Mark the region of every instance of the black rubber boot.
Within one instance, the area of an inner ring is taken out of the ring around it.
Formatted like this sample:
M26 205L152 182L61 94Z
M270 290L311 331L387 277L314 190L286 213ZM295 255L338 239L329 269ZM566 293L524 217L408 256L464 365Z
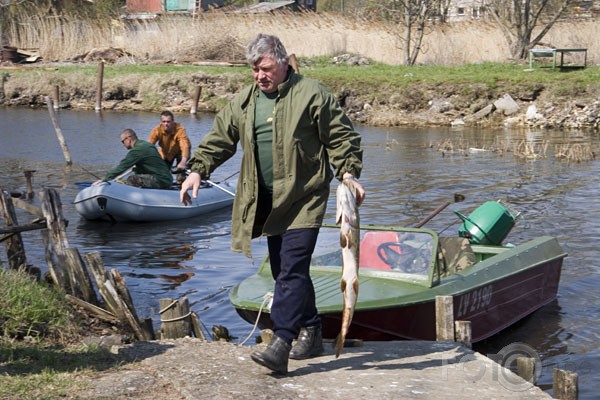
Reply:
M289 355L289 358L299 360L306 359L317 356L323 353L322 329L320 324L313 326L301 328L296 344L293 347Z
M252 360L261 365L279 374L287 374L288 370L288 356L292 346L284 340L275 335L274 335L266 349L262 352L255 352L251 353Z

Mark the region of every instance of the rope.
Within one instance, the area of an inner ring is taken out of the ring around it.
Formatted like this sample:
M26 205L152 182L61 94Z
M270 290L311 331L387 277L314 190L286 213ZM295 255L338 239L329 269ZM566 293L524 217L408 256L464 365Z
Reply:
M160 309L159 314L162 314L176 304L177 304L178 300L173 300L170 304L161 310Z
M192 313L191 311L186 314L185 315L170 319L163 319L161 318L160 322L173 322L182 320L189 317Z
M179 321L187 318L191 316L192 312L191 311L186 314L175 318L169 319L160 319L160 322L166 323ZM173 300L171 303L164 308L159 311L159 314L163 315L162 314L171 308L176 304L178 303L178 300Z
M202 328L204 329L205 333L205 337L208 338L212 336L210 331L206 325L204 324L203 319L198 318L198 319L200 322Z
M263 301L261 305L254 325L252 330L248 336L241 342L240 341L239 345L243 345L251 338L255 331L257 327L262 311L264 307L273 297L273 293L271 292L267 292L263 297Z

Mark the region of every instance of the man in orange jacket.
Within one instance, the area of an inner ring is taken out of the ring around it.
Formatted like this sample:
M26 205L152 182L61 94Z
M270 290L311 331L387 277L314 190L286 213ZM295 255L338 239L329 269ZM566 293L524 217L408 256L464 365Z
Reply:
M173 162L176 161L176 170L185 170L187 162L190 156L191 143L187 135L184 127L179 123L175 122L173 113L169 111L163 111L160 115L160 124L151 131L148 142L154 145L157 143L159 144L158 151L160 156L167 164L170 169L173 167Z

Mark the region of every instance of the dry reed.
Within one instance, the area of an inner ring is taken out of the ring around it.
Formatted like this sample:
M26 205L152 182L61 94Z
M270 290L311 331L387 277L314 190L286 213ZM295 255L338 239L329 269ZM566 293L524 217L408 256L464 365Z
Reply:
M126 23L116 20L109 24L66 17L59 19L34 15L8 27L7 31L15 46L22 48L37 48L45 60L69 60L94 48L103 47L121 48L134 56L132 61L150 58L176 60L189 58L224 59L239 59L243 54L243 46L259 32L274 34L280 37L289 51L301 57L330 56L343 53L359 54L379 62L394 65L402 64L402 44L399 40L400 27L391 23L350 16L311 13L245 14L216 12L201 13L196 17L165 17L157 21ZM478 20L450 25L436 25L425 38L417 63L444 65L485 62L506 62L510 53L500 29L491 22ZM600 24L593 20L580 20L568 23L557 23L544 39L544 43L556 47L588 47L588 62L595 63L600 61L600 42L594 38L600 37Z
M592 150L590 144L573 143L575 144L564 144L557 147L555 154L555 158L569 162L578 163L595 159L595 154Z
M502 153L512 152L516 158L529 161L533 161L547 158L547 153L549 145L549 141L534 142L523 140L515 144L511 147L507 142L502 141L489 147L471 147L461 139L454 141L450 139L446 139L436 144L430 142L429 147L433 148L442 153L442 156L455 153L467 156L469 153L490 152L504 154ZM554 157L559 160L566 161L570 163L579 163L595 159L595 154L592 149L590 144L570 143L556 146Z
M523 140L514 146L513 154L518 158L528 160L534 160L546 158L547 149L549 144L549 141L543 141L540 143L535 143Z

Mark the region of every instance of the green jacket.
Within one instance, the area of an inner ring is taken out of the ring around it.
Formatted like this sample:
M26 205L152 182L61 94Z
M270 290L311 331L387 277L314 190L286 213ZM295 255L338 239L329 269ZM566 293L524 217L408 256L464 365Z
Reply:
M362 167L362 151L360 147L360 137L332 94L317 81L305 78L292 72L288 80L278 86L279 96L274 110L273 129L273 208L263 228L263 235L277 235L290 229L320 227L326 210L331 181L334 176L340 180L346 171L359 178ZM243 153L237 189L232 214L232 249L251 256L251 240L256 211L259 184L255 157L254 118L255 99L260 89L254 84L241 91L224 109L217 114L211 129L198 146L188 164L193 172L198 172L202 179L208 179L215 169L235 154L239 142Z
M155 146L146 141L138 139L132 148L128 152L125 158L118 165L106 173L104 180L107 181L113 179L125 172L130 168L134 167L134 173L139 175L144 174L154 175L158 181L167 186L171 186L173 179L172 175L167 165L159 155Z

